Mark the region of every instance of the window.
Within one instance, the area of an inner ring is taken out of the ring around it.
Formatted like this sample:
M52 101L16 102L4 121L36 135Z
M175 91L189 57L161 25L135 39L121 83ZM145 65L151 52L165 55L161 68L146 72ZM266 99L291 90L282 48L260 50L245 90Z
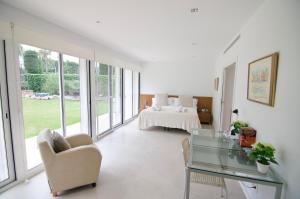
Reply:
M110 102L109 98L110 94L109 89L110 91L109 84L109 66L105 64L97 63L96 66L96 111L96 125L97 129L96 130L98 135L110 129Z
M27 168L30 169L40 164L41 161L36 140L36 137L45 127L62 133L62 129L60 117L60 112L61 108L60 104L59 73L59 53L54 51L46 50L22 44L19 46L20 74L22 95L23 113L23 118L26 148Z
M121 124L122 120L121 100L121 69L118 67L112 67L112 79L111 77L112 83L111 81L112 89L112 122L113 126L115 126L119 124Z
M133 114L134 116L138 114L139 108L139 74L138 72L134 72L133 75Z
M127 120L132 118L133 114L133 86L132 71L127 69L125 69L124 72L124 79L123 83L124 89L124 120Z
M21 44L19 48L20 75L22 95L23 118L26 148L27 169L31 169L40 164L41 161L36 140L36 136L46 127L57 132L64 136L79 133L88 133L87 88L86 60L64 54L27 45ZM83 91L84 95L80 95ZM59 64L62 63L62 68Z

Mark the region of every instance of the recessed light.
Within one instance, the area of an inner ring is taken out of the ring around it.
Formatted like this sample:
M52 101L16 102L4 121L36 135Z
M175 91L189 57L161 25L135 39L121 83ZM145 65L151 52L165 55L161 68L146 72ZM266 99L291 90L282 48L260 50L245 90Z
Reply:
M197 42L192 42L192 45L195 46L197 45Z
M98 24L102 22L99 20L96 21L97 25Z
M196 13L199 12L199 8L191 8L190 12L192 13Z

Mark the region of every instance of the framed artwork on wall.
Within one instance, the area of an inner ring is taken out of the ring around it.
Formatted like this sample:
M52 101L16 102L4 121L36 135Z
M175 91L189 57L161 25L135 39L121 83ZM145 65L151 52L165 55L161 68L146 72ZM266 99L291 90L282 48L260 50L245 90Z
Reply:
M276 83L278 63L278 59L279 53L278 54L277 52L270 55L261 58L249 63L248 68L248 79L247 98L248 100L267 105L272 106L274 106L275 96Z
M219 77L218 77L214 79L214 88L217 92L218 91L219 81Z

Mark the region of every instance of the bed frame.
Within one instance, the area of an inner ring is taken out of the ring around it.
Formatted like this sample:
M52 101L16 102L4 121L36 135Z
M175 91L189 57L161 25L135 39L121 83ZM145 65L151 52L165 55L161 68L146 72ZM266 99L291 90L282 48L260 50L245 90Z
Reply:
M212 97L198 96L194 96L192 97L198 100L197 109L198 115L201 122L201 123L210 124L211 124L212 120L212 101L213 101ZM140 94L140 105L139 112L143 110L147 106L151 106L152 104L152 97L153 99L155 95L153 94ZM178 97L178 95L168 95L168 97ZM206 111L201 111L204 109Z

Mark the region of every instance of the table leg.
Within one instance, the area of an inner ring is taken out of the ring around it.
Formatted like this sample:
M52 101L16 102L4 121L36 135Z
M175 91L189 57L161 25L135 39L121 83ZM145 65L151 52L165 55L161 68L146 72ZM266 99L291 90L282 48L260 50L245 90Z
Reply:
M189 199L190 187L190 172L189 168L184 169L186 170L185 174L186 172L185 187L185 199Z
M280 184L276 186L275 199L281 199L282 189L282 185Z

